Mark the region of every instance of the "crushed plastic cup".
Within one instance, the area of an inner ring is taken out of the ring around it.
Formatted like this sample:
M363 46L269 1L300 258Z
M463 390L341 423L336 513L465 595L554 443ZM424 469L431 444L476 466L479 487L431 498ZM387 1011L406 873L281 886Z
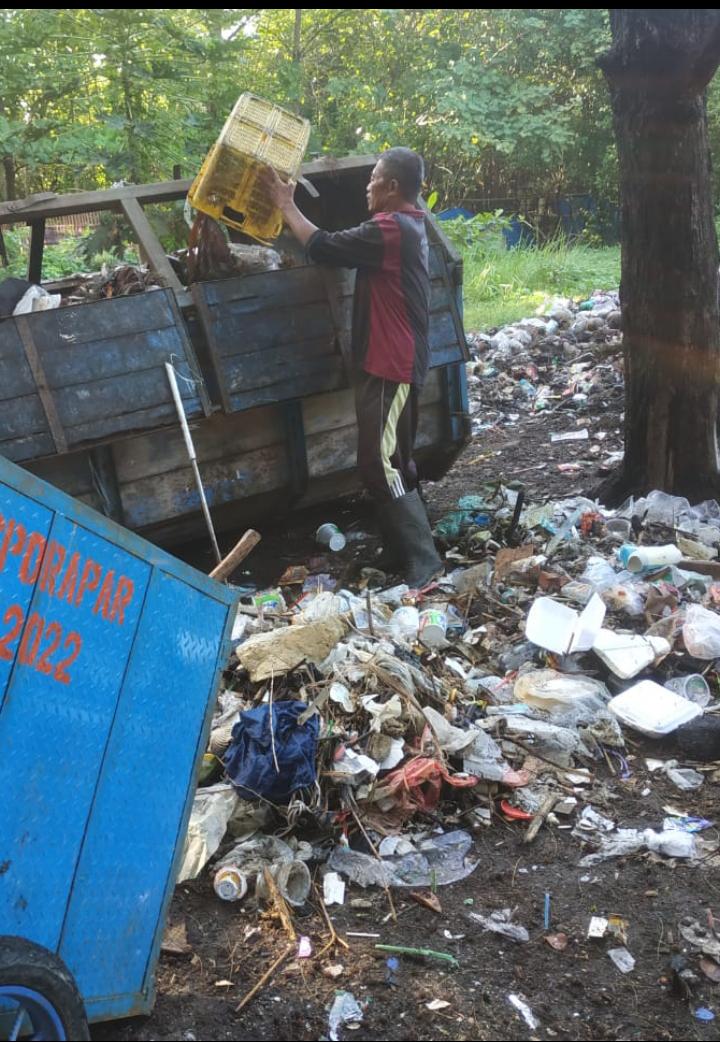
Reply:
M444 643L447 631L447 616L445 611L433 608L422 611L419 617L419 634L420 640L427 648L438 648Z
M664 686L674 692L704 708L711 702L711 692L706 680L700 673L691 675L679 676L666 681Z
M346 547L346 538L335 523L325 523L318 528L316 534L316 541L320 544L328 547L331 551L336 552L340 551Z

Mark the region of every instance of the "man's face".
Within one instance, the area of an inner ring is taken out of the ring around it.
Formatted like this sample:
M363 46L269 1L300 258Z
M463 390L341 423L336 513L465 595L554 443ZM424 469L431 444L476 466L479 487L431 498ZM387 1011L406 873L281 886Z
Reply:
M388 201L397 195L397 182L393 179L388 179L384 173L382 160L379 160L373 169L366 193L369 212L373 214L383 212L387 207Z

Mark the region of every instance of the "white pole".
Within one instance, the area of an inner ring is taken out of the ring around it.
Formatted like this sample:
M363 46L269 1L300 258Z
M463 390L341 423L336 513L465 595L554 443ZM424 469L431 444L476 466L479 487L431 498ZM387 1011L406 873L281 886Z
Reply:
M197 458L192 438L178 386L174 366L166 361L165 366L177 412L180 422L188 454L193 470L198 491L200 496L202 508L217 562L221 563L222 559L199 470L197 463Z

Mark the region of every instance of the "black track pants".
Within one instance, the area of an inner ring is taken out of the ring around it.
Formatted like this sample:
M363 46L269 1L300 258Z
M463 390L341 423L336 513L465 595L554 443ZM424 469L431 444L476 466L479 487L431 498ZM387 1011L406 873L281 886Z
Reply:
M418 395L416 387L410 384L399 384L362 372L357 374L355 390L356 411L359 434L357 463L364 485L378 502L399 498L417 487L417 471L412 455L418 420Z

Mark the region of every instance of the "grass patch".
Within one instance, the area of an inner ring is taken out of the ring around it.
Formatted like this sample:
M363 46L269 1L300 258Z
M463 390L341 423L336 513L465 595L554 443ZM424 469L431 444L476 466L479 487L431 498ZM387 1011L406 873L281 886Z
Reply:
M548 300L560 295L583 300L596 289L614 289L618 287L620 276L620 246L597 248L581 245L569 246L563 242L554 242L540 248L506 250L501 248L480 250L474 245L464 250L464 295L465 325L468 330L482 330L503 325L532 315Z

